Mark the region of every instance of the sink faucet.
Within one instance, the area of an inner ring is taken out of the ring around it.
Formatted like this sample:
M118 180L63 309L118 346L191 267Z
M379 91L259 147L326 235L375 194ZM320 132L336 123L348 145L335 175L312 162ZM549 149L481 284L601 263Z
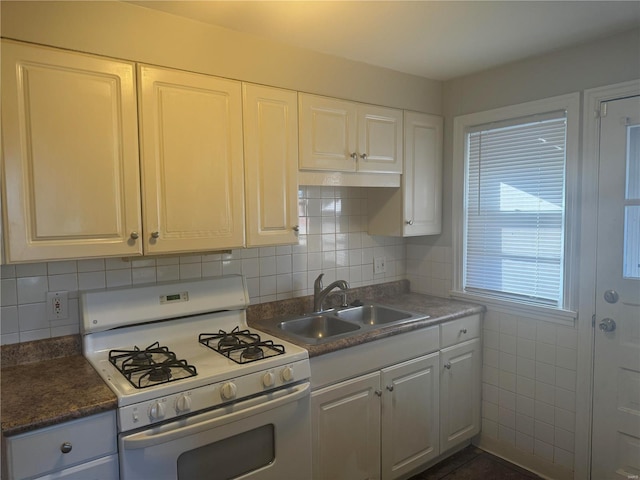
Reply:
M344 280L339 280L335 281L325 288L323 290L323 285L322 278L325 274L320 274L316 279L314 283L314 312L316 313L324 311L322 305L327 295L335 288L340 288L342 296L342 306L347 306L346 295L350 285Z

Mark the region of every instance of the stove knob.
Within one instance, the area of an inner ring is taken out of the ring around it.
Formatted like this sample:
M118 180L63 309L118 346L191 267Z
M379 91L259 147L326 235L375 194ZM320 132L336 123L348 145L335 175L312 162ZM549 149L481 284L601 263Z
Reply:
M267 372L263 375L262 380L262 382L265 388L266 387L270 387L274 385L275 383L275 375L271 372Z
M291 366L285 366L281 372L281 376L283 381L287 382L293 380L294 376L293 367Z
M191 406L191 399L190 397L185 395L181 395L176 401L175 406L176 412L179 413L186 412L190 410Z
M226 382L222 387L220 392L222 399L227 400L233 399L236 395L237 391L237 386L232 382Z
M156 420L161 419L165 416L165 408L164 404L158 401L157 401L152 404L152 405L149 410L149 416L152 420Z

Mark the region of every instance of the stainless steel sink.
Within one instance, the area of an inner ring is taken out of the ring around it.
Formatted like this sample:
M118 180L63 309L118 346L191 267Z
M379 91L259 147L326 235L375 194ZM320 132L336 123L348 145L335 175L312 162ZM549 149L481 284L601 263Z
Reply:
M346 333L353 332L361 328L357 325L340 319L332 315L312 315L283 321L278 324L278 328L287 334L293 335L301 338L310 343L318 343L329 340Z
M398 322L412 318L413 314L399 310L379 305L370 304L341 310L335 313L337 317L342 319L367 325L378 325Z

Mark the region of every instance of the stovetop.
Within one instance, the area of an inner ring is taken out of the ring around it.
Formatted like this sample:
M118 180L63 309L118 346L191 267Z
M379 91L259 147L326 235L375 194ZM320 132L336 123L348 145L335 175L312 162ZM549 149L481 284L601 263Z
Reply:
M308 361L308 352L298 346L247 327L245 312L248 302L245 282L242 276L231 276L176 283L81 293L84 355L116 394L120 407L189 391L201 387L225 382L249 375L279 374L282 368L295 362ZM240 335L233 345L225 340L226 334L235 330ZM268 387L263 386L254 393L260 393ZM247 346L250 353L244 353Z

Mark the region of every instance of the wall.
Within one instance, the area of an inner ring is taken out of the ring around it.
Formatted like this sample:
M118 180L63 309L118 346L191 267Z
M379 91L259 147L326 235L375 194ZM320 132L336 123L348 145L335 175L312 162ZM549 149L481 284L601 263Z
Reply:
M415 76L309 51L226 29L197 22L124 2L104 1L73 1L69 2L47 1L17 1L13 2L0 2L2 37L9 38L135 61L167 66L262 84L436 114L442 114L442 83Z
M235 250L228 254L197 255L132 259L113 258L0 266L1 282L0 340L2 344L13 343L79 333L78 290L105 288L226 274L242 274L247 277L251 303L258 303L312 294L314 279L321 273L325 274L325 285L336 279L346 279L353 287L396 280L405 278L405 251L403 238L369 236L366 232L368 219L365 189L350 187L309 187L299 188L299 206L300 226L299 245ZM67 291L69 295L69 318L61 320L48 320L45 299L48 291ZM373 257L386 256L386 273L373 275Z
M578 358L589 360L591 343L581 340L589 337L594 291L581 287L578 319L574 328L489 307L484 324L483 367L483 427L479 445L509 460L554 478L586 478L589 459L589 394L590 362L579 363ZM443 233L438 236L407 239L407 274L414 290L435 293L452 288L451 278L439 272L440 264L451 259L452 225L453 118L459 115L477 112L640 78L640 30L632 30L603 39L445 82L443 105L445 120L444 162ZM581 284L596 273L584 267L581 272Z

